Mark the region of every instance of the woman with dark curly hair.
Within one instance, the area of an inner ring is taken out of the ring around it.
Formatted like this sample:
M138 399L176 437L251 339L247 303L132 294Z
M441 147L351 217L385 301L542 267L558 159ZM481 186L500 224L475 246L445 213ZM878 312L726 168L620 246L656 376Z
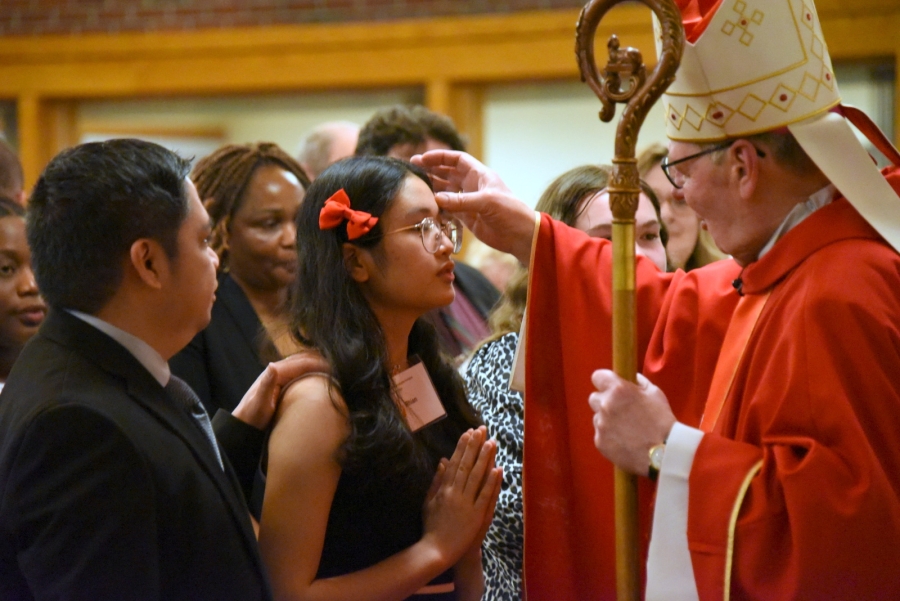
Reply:
M170 361L172 372L186 381L197 394L212 416L218 407L230 412L240 401L244 393L271 360L281 358L273 343L285 325L289 289L296 272L296 234L294 221L309 181L301 166L276 144L263 142L251 144L231 144L222 147L198 162L190 176L210 217L213 230L210 243L220 260L217 295L209 326L195 337L190 344Z
M298 269L292 304L293 331L301 344L317 350L331 365L333 373L308 376L286 388L268 444L266 489L262 508L259 542L277 599L365 600L438 599L479 599L483 587L480 546L492 516L500 484L500 471L492 466L497 444L485 440L485 432L467 401L461 376L441 355L435 329L421 317L430 310L449 304L454 299L452 254L461 248L461 227L440 213L427 177L419 168L395 159L358 156L332 165L311 185L297 220Z

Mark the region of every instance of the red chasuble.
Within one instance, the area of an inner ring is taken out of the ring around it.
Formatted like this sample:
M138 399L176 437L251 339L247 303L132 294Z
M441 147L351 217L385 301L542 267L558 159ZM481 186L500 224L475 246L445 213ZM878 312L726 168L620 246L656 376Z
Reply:
M611 244L555 222L544 215L533 260L529 297L526 366L524 481L525 544L524 567L528 601L578 601L615 599L613 466L593 446L592 412L586 401L593 388L589 379L594 369L612 367L611 319ZM695 426L699 423L721 341L738 298L731 284L741 270L734 261L723 261L689 273L662 274L650 260L638 258L638 327L639 369L670 396L683 399L675 413L681 422ZM643 534L648 531L652 486L641 478L640 489ZM665 359L679 357L677 365Z
M744 294L771 293L750 338L729 391L717 421L697 450L689 482L688 541L700 599L862 599L900 599L900 320L900 259L845 200L837 200L806 219L742 274ZM592 239L543 217L534 259L529 300L524 480L525 508L525 576L528 601L615 599L612 466L593 447L592 413L587 404L592 370L611 366L611 244ZM639 370L666 393L679 421L698 428L722 341L739 297L730 283L742 272L733 261L723 261L689 273L660 274L648 260L638 260ZM642 518L648 522L647 483L642 479ZM900 189L900 177L895 170L889 180Z

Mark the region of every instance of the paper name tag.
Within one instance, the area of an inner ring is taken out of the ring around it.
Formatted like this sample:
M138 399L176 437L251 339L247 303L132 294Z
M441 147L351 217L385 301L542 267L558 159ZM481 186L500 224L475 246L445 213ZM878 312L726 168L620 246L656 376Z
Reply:
M446 416L445 410L423 363L419 363L392 377L393 381L402 404L402 409L410 430L414 432Z

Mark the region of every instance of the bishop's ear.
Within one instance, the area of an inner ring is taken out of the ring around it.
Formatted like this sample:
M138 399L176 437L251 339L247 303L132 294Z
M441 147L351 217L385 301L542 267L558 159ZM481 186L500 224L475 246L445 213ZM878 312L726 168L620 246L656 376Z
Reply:
M737 141L728 149L734 159L732 163L733 172L737 183L743 197L751 197L755 191L759 175L760 163L760 159L766 155L759 151L751 142L742 139Z
M370 274L370 260L365 251L357 246L350 243L343 243L342 248L344 265L353 280L359 283L368 281Z

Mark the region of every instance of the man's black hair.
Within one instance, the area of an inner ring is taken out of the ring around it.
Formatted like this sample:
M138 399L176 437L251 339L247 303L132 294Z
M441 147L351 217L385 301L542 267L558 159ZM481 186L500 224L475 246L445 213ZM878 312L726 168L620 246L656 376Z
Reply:
M185 180L189 170L189 162L159 145L135 139L119 139L80 145L59 153L45 169L35 187L28 206L26 233L31 248L33 269L41 293L51 306L72 309L91 314L97 313L113 295L122 281L124 261L136 239L148 238L158 241L170 258L176 258L178 231L189 211Z

